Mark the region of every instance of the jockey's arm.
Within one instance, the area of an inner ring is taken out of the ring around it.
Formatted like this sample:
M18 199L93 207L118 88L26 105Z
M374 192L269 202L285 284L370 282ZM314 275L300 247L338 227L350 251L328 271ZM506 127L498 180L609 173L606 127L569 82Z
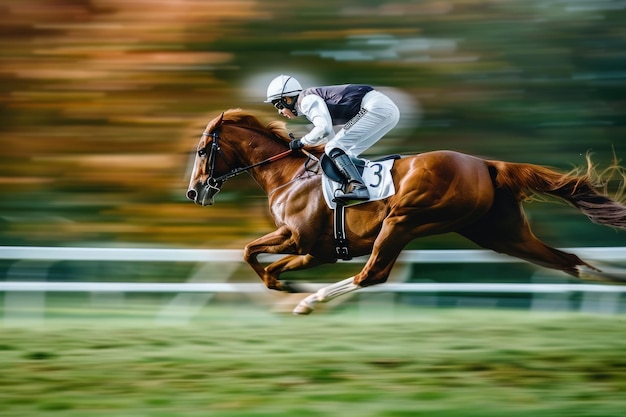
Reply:
M317 146L327 143L334 135L332 120L326 104L322 98L316 95L312 94L304 97L300 105L300 110L314 126L312 130L301 138L302 143L306 146Z

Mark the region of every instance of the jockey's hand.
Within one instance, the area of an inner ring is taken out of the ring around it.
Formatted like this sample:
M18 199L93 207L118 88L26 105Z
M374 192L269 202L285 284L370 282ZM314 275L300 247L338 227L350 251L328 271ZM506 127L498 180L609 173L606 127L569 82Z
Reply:
M304 145L301 141L300 139L293 139L289 144L290 149L294 152L298 151L304 147Z

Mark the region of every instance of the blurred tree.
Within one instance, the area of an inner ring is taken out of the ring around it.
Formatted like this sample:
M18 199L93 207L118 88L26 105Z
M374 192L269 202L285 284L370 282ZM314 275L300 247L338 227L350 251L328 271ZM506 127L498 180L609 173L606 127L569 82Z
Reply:
M241 177L226 186L215 207L204 210L185 201L188 163L203 125L227 107L245 107L267 120L278 117L262 102L267 81L280 72L293 72L314 83L364 82L389 87L403 94L404 125L373 149L373 153L409 153L441 148L454 149L492 158L541 163L566 169L585 163L584 153L594 151L594 160L605 165L626 154L625 131L624 10L610 0L509 1L505 0L339 1L322 0L288 5L278 1L219 1L25 0L1 4L0 121L1 244L70 244L109 243L233 247L272 228L264 216L266 203L253 182ZM573 210L563 206L532 206L531 212L544 236L556 245L623 245L624 235L592 225ZM430 246L460 246L468 244L445 236L415 244ZM417 108L424 112L418 124Z

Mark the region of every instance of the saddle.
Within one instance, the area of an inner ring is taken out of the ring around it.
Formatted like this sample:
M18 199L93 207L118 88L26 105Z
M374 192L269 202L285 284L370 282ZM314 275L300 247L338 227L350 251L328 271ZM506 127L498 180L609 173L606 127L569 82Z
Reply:
M345 208L353 205L366 203L373 200L383 198L394 193L393 184L391 184L391 189L378 194L379 198L374 197L367 201L360 201L354 204L347 204L343 201L339 199L332 199L334 206L329 205L333 211L335 248L338 258L344 260L349 260L353 258L349 252L347 236L345 230ZM320 163L324 176L334 183L339 185L340 189L347 191L348 183L339 171L331 159L324 153L320 159ZM382 181L381 170L384 162L391 161L401 158L401 155L390 155L372 161L368 161L363 159L352 157L351 158L362 177L368 165L372 166L380 167L376 174ZM378 181L375 186L377 188L382 184ZM369 184L369 188L374 184ZM323 185L324 188L329 184ZM393 163L392 161L389 168Z

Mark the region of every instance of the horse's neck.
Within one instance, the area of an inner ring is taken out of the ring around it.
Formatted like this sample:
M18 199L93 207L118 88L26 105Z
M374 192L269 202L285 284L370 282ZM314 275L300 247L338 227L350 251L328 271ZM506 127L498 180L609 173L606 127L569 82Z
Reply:
M266 165L255 168L250 173L256 181L264 190L268 195L272 193L276 190L284 187L290 183L302 171L304 166L303 161L289 156L278 160L271 162Z
M248 172L264 190L268 194L292 180L298 173L303 166L303 160L290 155L278 159L264 164L251 169ZM287 151L288 147L282 147L272 138L263 133L247 131L248 136L253 135L250 139L241 141L239 145L238 154L243 164L250 166L260 163Z

